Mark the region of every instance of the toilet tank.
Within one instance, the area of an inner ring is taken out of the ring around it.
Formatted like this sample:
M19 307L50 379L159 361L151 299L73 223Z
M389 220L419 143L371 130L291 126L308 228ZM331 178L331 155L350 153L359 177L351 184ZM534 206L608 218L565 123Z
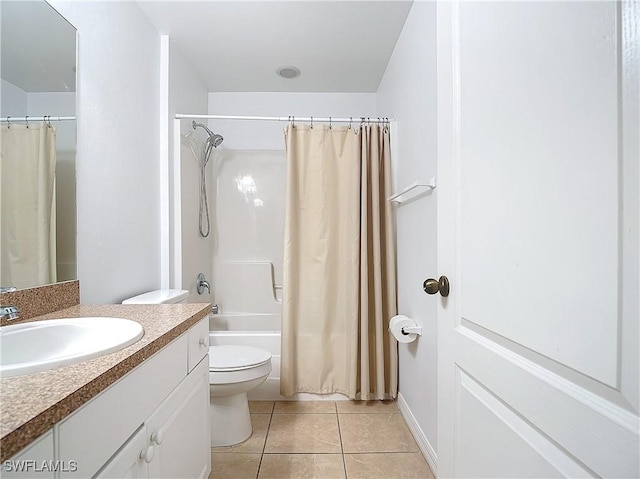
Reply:
M166 304L185 303L189 295L189 290L169 289L165 289L163 290L157 290L138 295L124 300L121 304Z

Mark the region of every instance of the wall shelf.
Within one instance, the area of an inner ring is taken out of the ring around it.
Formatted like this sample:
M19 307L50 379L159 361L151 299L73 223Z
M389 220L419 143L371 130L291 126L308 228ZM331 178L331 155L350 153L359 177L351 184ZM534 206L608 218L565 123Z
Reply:
M423 194L428 191L435 189L436 185L436 178L434 177L427 182L415 182L411 184L406 187L401 191L393 195L388 198L389 201L394 203L401 204L409 200L419 196Z

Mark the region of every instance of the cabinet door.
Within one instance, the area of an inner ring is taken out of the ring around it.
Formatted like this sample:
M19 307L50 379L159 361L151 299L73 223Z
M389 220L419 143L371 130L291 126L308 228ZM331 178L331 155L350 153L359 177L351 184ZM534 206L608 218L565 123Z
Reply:
M60 461L54 463L54 453L53 434L51 430L38 439L31 445L24 449L9 460L4 462L0 471L0 475L3 479L16 478L36 478L41 479L54 478L54 471L63 466ZM74 468L74 463L69 466Z
M148 474L148 468L147 461L153 458L154 448L148 445L146 430L143 425L126 444L114 456L97 475L96 478L105 479L128 479L147 478Z
M209 316L207 316L188 331L188 371L191 372L196 365L198 365L203 357L208 354L209 348Z
M149 478L206 478L210 471L210 445L208 355L203 359L177 388L147 420L147 432L150 442L155 448L155 455L149 466Z

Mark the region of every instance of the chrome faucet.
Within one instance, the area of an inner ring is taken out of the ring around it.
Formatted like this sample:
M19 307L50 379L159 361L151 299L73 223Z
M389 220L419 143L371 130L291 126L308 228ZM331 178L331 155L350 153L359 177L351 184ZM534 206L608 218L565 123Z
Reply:
M203 273L199 273L197 277L197 291L199 295L203 294L205 287L209 295L210 294L211 294L210 286L209 282L205 279L205 277Z
M3 319L10 321L11 320L19 319L19 310L17 307L13 306L1 306L0 309L0 318Z

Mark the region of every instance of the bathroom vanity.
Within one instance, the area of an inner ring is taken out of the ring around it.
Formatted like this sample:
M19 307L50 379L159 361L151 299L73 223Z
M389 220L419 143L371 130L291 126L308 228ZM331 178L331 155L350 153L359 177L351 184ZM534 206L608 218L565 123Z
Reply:
M46 478L127 477L146 478L207 477L210 471L208 348L208 316L211 306L207 304L177 304L173 305L133 305L77 306L36 318L40 320L60 317L111 316L131 319L142 324L145 331L143 338L125 349L89 361L28 375L0 379L2 410L0 447L2 458L2 477L31 477Z

